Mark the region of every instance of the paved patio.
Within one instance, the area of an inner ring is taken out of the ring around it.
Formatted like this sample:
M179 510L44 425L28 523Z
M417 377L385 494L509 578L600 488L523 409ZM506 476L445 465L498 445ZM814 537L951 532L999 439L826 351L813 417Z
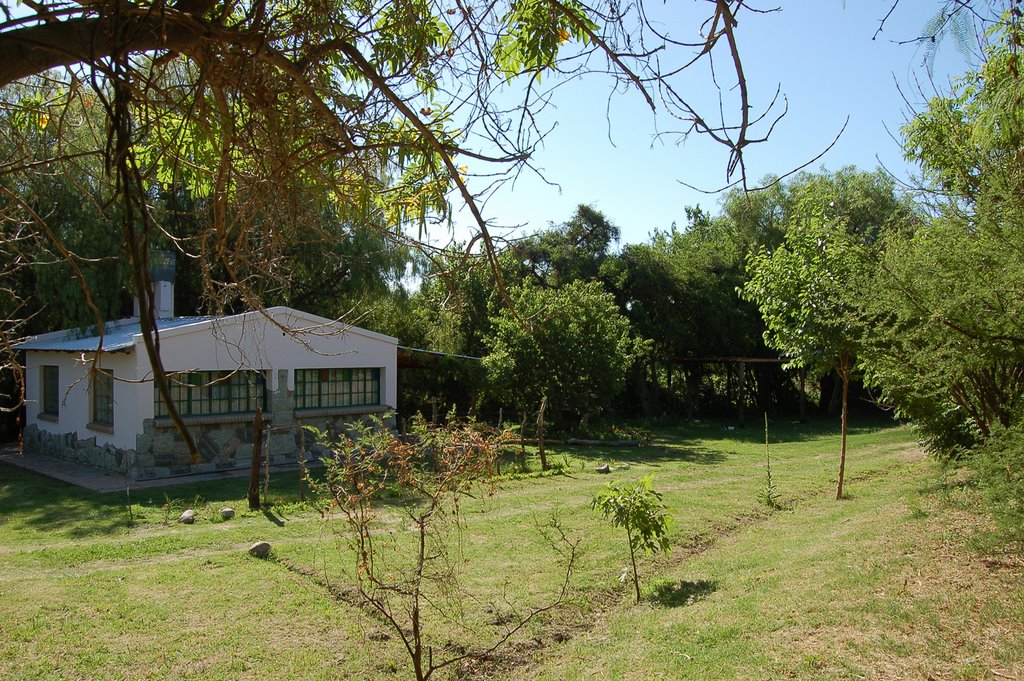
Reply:
M229 478L248 477L249 470L243 469L174 476L136 481L99 469L57 458L38 454L21 455L16 445L0 446L0 463L13 466L99 493L124 492L127 482L131 490L155 488ZM298 463L271 465L272 473L299 469ZM4 473L0 467L0 477Z

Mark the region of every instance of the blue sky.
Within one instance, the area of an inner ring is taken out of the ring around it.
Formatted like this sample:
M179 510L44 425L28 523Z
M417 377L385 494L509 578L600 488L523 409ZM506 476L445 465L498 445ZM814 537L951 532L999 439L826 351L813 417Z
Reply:
M849 116L848 126L836 146L810 168L834 170L850 164L869 170L882 164L899 178L913 171L903 160L899 143L892 138L906 119L908 108L903 96L920 105L919 82L930 93L920 47L896 43L919 36L926 23L940 8L938 1L903 0L887 22L883 33L871 40L893 0L779 0L779 13L740 15L737 35L755 107L767 105L778 86L788 99L789 112L766 143L750 148L746 155L749 177L754 181L769 173L782 174L810 160L828 146ZM685 222L684 206L697 204L716 213L719 198L687 188L682 182L709 190L725 185L727 150L695 135L678 145L676 139L656 139L657 132L672 128L672 120L653 115L636 91L610 96L611 82L597 75L563 86L554 98L555 109L546 111L546 122L557 124L534 159L557 188L528 176L499 190L484 206L484 216L496 226L522 226L514 232L496 230L504 234L525 234L569 218L579 203L593 204L622 229L622 243L645 242L651 230ZM935 87L946 89L949 79L969 68L951 40L940 45L934 71ZM703 1L668 0L664 20L668 26L696 26L709 4ZM705 71L695 72L688 82L695 97L714 104L718 100ZM456 236L462 239L470 223L465 212L456 214Z

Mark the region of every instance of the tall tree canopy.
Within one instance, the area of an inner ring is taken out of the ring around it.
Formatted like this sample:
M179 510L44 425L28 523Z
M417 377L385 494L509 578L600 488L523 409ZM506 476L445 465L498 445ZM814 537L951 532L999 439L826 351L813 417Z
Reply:
M1022 30L1011 23L992 36L981 68L955 83L950 94L936 97L905 128L908 158L919 161L937 214L917 228L888 234L877 275L865 288L872 293L863 300L865 320L873 330L864 346L868 378L881 389L882 398L918 424L934 452L947 456L959 454L964 448L1020 423L1024 410L1024 251L1024 107L1021 102L1022 82L1019 60Z
M752 126L759 120L769 130L773 119L752 117L738 46L738 15L748 14L743 0L722 0L709 5L707 20L672 31L640 4L625 6L610 0L588 6L574 0L490 0L482 4L426 0L312 2L205 0L41 0L0 4L0 126L21 150L19 139L43 129L60 143L42 157L18 152L0 160L0 173L7 174L95 160L93 184L106 207L118 203L119 240L140 305L143 336L157 385L165 392L152 311L153 284L149 276L149 252L166 242L197 265L210 302L233 300L257 309L288 267L281 266L292 244L306 240L299 227L317 224L326 209L341 225L372 225L394 240L421 242L431 221L447 219L453 198L467 206L476 223L477 237L494 275L500 275L495 246L477 201L498 183L530 168L530 156L545 134L537 115L550 101L547 77L598 71L630 86L654 108L657 101L700 133L712 135L731 150L730 168L742 174L744 150L757 139ZM706 63L721 53L739 88L724 95L733 104L703 116L683 98L671 80L694 63ZM175 193L184 187L202 206L202 230L189 241L172 232L150 199L159 191ZM16 250L40 220L21 191L6 191L4 250ZM84 122L99 119L94 136L72 134ZM4 323L5 344L22 327ZM473 175L484 178L476 195L466 181Z
M513 253L536 282L544 286L561 287L573 281L590 281L599 279L602 273L602 265L609 259L611 245L619 240L620 229L608 220L604 214L588 205L579 205L571 218L564 223L525 238L512 246Z
M487 341L491 350L484 363L495 398L515 407L522 413L535 408L546 398L553 411L568 410L583 419L597 415L616 397L623 387L627 370L633 361L646 350L646 344L633 338L627 320L618 313L613 298L595 282L574 281L559 289L547 289L528 282L513 291L514 308L503 308L493 321L493 330Z

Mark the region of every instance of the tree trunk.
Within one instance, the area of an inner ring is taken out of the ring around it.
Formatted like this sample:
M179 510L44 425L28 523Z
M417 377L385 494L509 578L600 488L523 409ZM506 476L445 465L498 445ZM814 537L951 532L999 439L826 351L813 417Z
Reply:
M631 531L627 524L627 536L630 549L630 556L631 560L636 599L638 605L641 601L641 594L639 584L639 579L635 554L635 550L633 545Z
M802 367L798 371L799 391L799 419L800 423L806 423L807 419L806 410L806 368Z
M139 317L140 329L153 374L154 385L165 404L169 416L181 435L193 464L200 464L202 460L195 441L180 415L170 393L160 354L159 337L155 316L153 283L149 270L149 237L153 224L147 205L143 180L131 157L132 138L127 113L132 94L123 79L114 79L114 108L121 114L115 117L114 141L117 149L108 152L107 160L117 159L116 170L123 194L124 214L122 233L132 268L132 277L140 311Z
M726 401L727 409L732 407L734 395L733 386L733 375L732 364L725 361L724 366L726 373Z
M849 358L843 355L840 360L840 375L842 382L842 406L841 429L841 453L838 482L837 495L837 500L843 498L844 494L843 488L844 484L847 441L848 407L849 373L850 375Z
M251 457L251 463L249 484L247 497L250 510L258 510L260 506L259 473L262 456L263 424L263 418L262 411L257 405L253 427L253 445Z
M542 470L546 471L548 468L544 443L544 414L546 409L547 399L546 394L542 399L537 420L537 429L538 447Z
M841 381L832 380L831 374L828 379L832 381L832 387L831 396L828 403L827 414L831 416L835 415L837 411L841 410L840 401L841 403Z

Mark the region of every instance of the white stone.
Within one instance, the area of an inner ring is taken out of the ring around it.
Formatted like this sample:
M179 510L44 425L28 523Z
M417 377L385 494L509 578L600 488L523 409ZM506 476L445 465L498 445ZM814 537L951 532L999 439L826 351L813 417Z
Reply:
M195 521L195 511L191 509L188 509L183 512L179 518L179 522L185 524L193 524Z
M267 558L271 549L270 543L265 541L254 543L249 549L249 554L258 558Z

